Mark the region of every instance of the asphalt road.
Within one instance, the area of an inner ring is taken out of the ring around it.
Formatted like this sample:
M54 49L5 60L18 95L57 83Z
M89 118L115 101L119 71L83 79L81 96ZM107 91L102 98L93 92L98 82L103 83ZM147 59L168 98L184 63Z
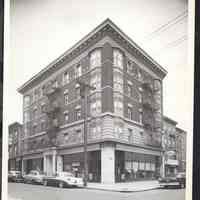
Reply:
M123 200L185 200L185 189L160 189L142 192L125 193L105 191L87 189L79 188L81 189L73 188L66 188L62 189L58 188L41 186L39 185L35 185L19 183L8 183L8 194L9 200L68 200Z

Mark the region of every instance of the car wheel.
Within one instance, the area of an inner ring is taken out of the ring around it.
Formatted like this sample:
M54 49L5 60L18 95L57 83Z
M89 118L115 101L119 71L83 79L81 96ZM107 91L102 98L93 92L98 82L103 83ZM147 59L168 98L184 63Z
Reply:
M47 186L48 184L47 180L44 180L43 183L44 186Z
M58 186L60 187L58 188L63 188L64 187L64 183L60 181Z

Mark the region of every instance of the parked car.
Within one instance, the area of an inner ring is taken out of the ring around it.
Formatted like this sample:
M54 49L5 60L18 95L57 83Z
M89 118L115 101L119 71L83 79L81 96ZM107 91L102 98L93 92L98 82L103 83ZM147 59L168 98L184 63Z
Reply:
M43 179L45 175L40 172L36 170L31 170L28 174L23 176L25 184L26 183L34 183L41 184L43 183Z
M23 182L23 178L21 172L20 171L10 170L12 171L8 171L8 182Z
M160 187L166 187L164 188L172 186L176 187L174 186L181 188L185 188L186 184L186 176L184 172L180 172L182 173L179 173L173 177L168 177L160 178L158 179Z
M72 173L68 172L58 172L60 173L56 173L56 175L51 177L45 177L43 180L43 185L46 186L54 186L62 188L67 187L83 187L83 180L82 178L78 178L73 175Z

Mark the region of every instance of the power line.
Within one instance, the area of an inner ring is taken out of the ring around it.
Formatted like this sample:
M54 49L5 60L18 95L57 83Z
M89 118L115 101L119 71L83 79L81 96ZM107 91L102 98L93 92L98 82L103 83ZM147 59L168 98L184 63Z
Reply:
M169 43L162 48L157 51L157 52L162 53L163 50L166 50L170 48L170 49L175 47L179 45L185 41L187 40L187 35L183 35L183 36Z
M166 23L167 24L164 24L159 27L154 31L145 37L144 40L148 40L146 39L150 40L152 39L159 34L163 32L172 26L176 25L177 24L183 20L187 17L187 10L186 10L180 14Z

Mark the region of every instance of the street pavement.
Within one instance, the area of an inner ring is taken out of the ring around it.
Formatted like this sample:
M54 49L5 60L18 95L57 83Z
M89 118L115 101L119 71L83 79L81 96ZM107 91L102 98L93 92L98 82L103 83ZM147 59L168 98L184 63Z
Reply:
M106 191L85 189L83 188L62 188L48 187L37 185L26 184L20 183L8 183L8 200L36 200L34 199L41 200L67 200L65 199L74 200L114 200L170 200L185 200L185 189L159 189L147 191L126 193Z

